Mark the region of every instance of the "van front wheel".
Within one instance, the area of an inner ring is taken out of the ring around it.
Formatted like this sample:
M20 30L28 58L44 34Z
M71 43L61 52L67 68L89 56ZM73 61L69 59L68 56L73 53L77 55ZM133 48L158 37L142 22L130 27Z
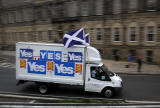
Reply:
M102 93L103 93L104 97L109 98L111 98L113 96L114 92L112 88L105 88Z
M40 84L38 87L39 91L41 94L45 94L48 93L48 89L49 89L47 85L48 84Z

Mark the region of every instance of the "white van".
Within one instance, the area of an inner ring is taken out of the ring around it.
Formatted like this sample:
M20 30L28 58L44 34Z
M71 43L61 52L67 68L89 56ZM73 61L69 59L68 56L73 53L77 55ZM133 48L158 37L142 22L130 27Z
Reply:
M112 97L117 91L122 89L122 80L119 76L112 72L111 72L103 65L101 57L99 51L93 47L89 46L74 46L70 48L65 48L63 44L59 44L39 43L23 42L19 42L17 43L16 44L16 79L19 80L19 83L27 81L31 81L36 83L38 86L39 92L44 94L48 92L49 88L48 89L48 85L53 84L63 84L78 85L83 87L85 91L102 93L105 97Z

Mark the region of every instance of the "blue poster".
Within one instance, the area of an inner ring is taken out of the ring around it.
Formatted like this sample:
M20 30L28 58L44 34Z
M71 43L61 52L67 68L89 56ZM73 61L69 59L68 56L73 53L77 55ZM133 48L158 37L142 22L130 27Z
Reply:
M20 49L20 58L27 59L32 59L33 57L33 50L31 49Z
M40 60L43 60L47 61L45 60L52 61L61 61L62 57L62 52L60 51L54 51L44 50L40 50Z
M46 61L36 60L28 60L27 63L28 69L28 73L41 74L46 74Z
M40 50L40 60L46 60L47 58L47 51L45 50Z
M48 51L47 54L47 60L49 61L53 61L54 59L54 51Z
M82 52L68 52L68 62L80 62L81 64L82 60Z
M69 76L74 77L75 73L75 63L71 63L67 62L68 63L64 62L55 62L55 75L62 76Z
M58 61L61 62L62 58L62 52L60 51L55 51L54 56L54 61Z

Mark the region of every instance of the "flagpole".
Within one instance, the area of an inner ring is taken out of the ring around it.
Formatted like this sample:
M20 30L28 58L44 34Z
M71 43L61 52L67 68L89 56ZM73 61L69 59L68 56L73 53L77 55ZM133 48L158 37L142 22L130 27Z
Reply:
M90 45L85 45L86 49L86 57L88 58L88 62L87 63L91 62L89 60L88 48L86 48Z
M87 64L89 60L88 55L87 46L85 44L86 50L86 57L88 61L87 60Z
M86 42L85 43L86 50L87 52L86 52L86 57L88 58L88 62L87 63L89 63L90 61L89 60L88 48L87 48L89 46L89 44L86 44ZM90 39L89 39L89 43L90 43ZM84 35L84 38L85 38L85 35ZM83 28L84 29L84 28ZM85 33L84 34L85 34Z

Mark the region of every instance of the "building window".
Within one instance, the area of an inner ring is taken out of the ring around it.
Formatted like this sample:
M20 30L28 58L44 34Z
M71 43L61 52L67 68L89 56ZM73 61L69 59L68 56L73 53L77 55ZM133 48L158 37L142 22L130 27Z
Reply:
M130 27L130 41L136 41L136 27Z
M62 38L64 33L63 32L63 26L59 25L57 29L59 30L57 30L58 38L58 42L62 42ZM73 27L74 27L76 26L72 25L69 27L73 26L71 27L74 29Z
M121 11L121 0L113 0L113 13L116 14L120 13Z
M88 29L90 36L94 36L92 37L90 37L90 43L92 43L92 41L93 41L95 36L94 29L92 28L90 28Z
M67 16L70 17L76 17L77 15L78 10L77 6L77 4L78 6L77 1L71 1L67 2L67 7L66 12L67 10Z
M48 30L48 39L49 41L52 40L52 30Z
M114 41L120 41L120 28L114 28Z
M90 28L90 32L93 33L94 32L94 28Z
M11 33L9 32L7 32L7 38L8 44L10 44L12 40L11 37Z
M62 42L62 38L64 34L62 30L59 30L58 32L59 38L59 42Z
M152 62L153 60L153 51L149 50L147 51L146 52L146 61L148 62Z
M38 7L35 9L36 19L37 20L42 20L43 16L42 15L42 7Z
M8 23L15 23L16 21L16 16L15 12L12 11L8 13Z
M153 26L149 26L148 28L147 26L147 41L154 41L154 27Z
M19 35L20 39L19 37L20 41L25 41L24 38L24 32L20 32Z
M156 1L158 0L147 0L147 6L150 7L154 7L156 5Z
M137 7L137 0L129 0L129 9L132 11L136 11Z
M81 16L88 16L89 14L89 9L88 2L84 1L81 3Z
M42 31L38 31L38 40L41 41L42 41Z
M16 41L19 41L19 35L18 37L19 33L17 32L15 32L16 37L15 38Z
M34 15L33 10L32 8L26 8L24 9L23 10L23 15L24 13L23 20L26 21L32 21L33 19L33 13ZM42 12L41 13L39 12L38 14L42 14ZM42 11L42 9L40 10Z
M3 24L7 24L8 22L7 23L8 19L7 21L8 15L6 13L2 13L4 14L1 14L1 23Z
M65 10L63 5L59 4L57 4L54 9L55 10L51 10L56 13L54 14L56 14L57 18L61 18L65 16ZM55 16L56 15L52 16L55 17Z
M29 32L28 33L28 37L29 41L34 41L35 40L34 37L33 32L31 31Z
M17 41L16 32L12 32L12 37L14 38L12 38L15 43Z
M103 15L103 0L95 0L95 15Z
M22 9L18 10L16 12L16 22L23 22L24 20L24 10Z
M101 28L100 30L100 28L97 28L97 35L96 39L99 40L103 39L102 38Z

